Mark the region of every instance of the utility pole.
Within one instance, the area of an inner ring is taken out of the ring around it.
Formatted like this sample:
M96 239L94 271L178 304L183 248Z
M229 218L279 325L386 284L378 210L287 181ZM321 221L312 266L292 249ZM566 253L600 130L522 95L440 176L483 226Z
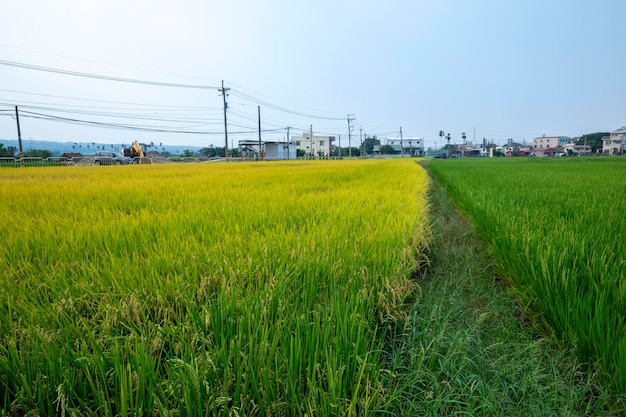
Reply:
M403 159L404 155L403 138L402 128L401 126L400 128L400 132L401 148L401 156Z
M225 144L225 159L228 160L228 142L227 121L227 100L226 102L227 91L231 89L229 88L224 88L224 82L222 79L222 85L221 89L217 89L222 93L223 98L224 114L224 122Z
M290 158L290 136L289 138L290 132L290 126L287 126L287 160L291 159Z
M349 132L349 155L348 155L350 159L352 158L352 154L351 139L350 130Z
M461 151L461 156L464 157L464 153L466 148L467 142L467 137L465 132L462 132L462 137L464 146L462 152Z
M348 126L349 144L349 158L352 158L351 136L351 134L353 127L351 126L351 122L355 120L354 115L355 114L348 114L347 117Z
M363 149L362 151L363 145L363 130L360 126L359 130L360 132L360 145L359 150L360 148L360 156L363 157Z
M367 156L365 150L364 146L364 142L362 142L362 149L363 157L366 157ZM363 133L364 140L367 140L367 135L365 131Z
M262 150L262 146L261 127L261 123L260 106L258 106L258 132L259 152L259 158L264 161L264 153Z
M24 166L23 151L21 136L21 132L19 120L18 106L15 106L15 110L17 126L18 138L19 152L20 162L20 166L23 167Z
M338 158L341 158L341 136L342 135L338 134Z
M313 134L312 125L310 125L310 159L313 159L313 154L314 156L313 149Z

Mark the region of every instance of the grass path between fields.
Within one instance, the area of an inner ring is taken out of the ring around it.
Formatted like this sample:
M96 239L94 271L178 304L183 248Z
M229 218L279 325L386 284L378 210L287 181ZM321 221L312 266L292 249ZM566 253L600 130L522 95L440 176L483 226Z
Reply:
M515 302L513 294L495 275L488 255L477 238L474 229L455 209L444 189L433 180L430 198L434 237L429 255L430 263L419 279L421 292L404 327L392 341L387 385L403 392L391 407L396 415L446 416L451 415L496 416L589 416L625 415L623 399L617 399L598 386L595 376L587 372L587 368L576 361L573 353L553 342L539 322L530 318Z

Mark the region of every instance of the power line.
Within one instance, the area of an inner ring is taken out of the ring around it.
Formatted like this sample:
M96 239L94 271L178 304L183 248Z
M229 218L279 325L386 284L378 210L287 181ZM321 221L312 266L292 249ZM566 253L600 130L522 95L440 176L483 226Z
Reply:
M396 139L399 135L399 131L390 131L388 132L381 132L369 133L369 136L372 137L376 136L377 138L386 137L393 135L396 135Z
M168 87L186 88L195 89L218 89L218 87L202 85L194 85L171 83L152 81L132 79L108 76L96 74L87 73L65 70L49 67L38 66L10 61L0 60L0 65L3 65L27 69L75 76L121 82Z
M0 89L0 91L22 94L33 95L45 97L59 98L63 99L83 101L105 103L112 104L135 105L139 106L160 107L187 109L210 110L221 110L221 107L212 107L190 106L167 105L161 104L136 103L130 102L125 102L102 100L81 98L68 96L51 95L47 94L36 93L14 90ZM60 106L62 104L57 104Z
M307 118L340 121L345 118L313 114L295 110L263 100L237 89L225 88L223 80L221 88L216 86L183 84L117 77L28 64L12 61L0 60L0 65L72 76L138 84L191 89L213 89L219 91L224 97L224 135L227 144L227 132L226 113L228 109L239 118L249 121L257 120L247 113L234 111L227 106L226 97L229 93L242 99L277 111ZM131 119L162 121L177 123L202 123L193 127L208 125L213 123L206 123L204 118L198 118L194 115L184 115L178 114L166 119L161 116L91 111L86 109L107 110L111 108L66 104L59 104L26 102L26 107L30 109L105 117L123 117ZM131 124L122 124L91 121L32 112L29 117L87 125L156 132L207 134L220 134L220 132L179 130L180 128L168 129L161 127L136 126ZM76 100L114 104L139 105L155 108L164 108L169 112L197 110L199 111L216 110L220 108L130 103L41 94L12 90L0 89L2 91L20 94L29 94L68 100ZM264 131L273 132L286 130L283 126L288 124L297 129L293 124L267 119L268 124L278 128ZM232 132L239 134L247 134L252 133L253 127L245 123L233 123L233 126L251 129L251 132ZM113 110L123 110L138 112L144 109L125 109L113 108ZM41 104L54 107L39 107L31 104ZM302 131L308 130L302 127Z
M243 112L235 109L231 106L229 106L230 113L232 121L233 116L238 117L244 119L248 121L257 122L258 120L258 116L254 116L248 113ZM269 125L284 130L287 123L280 121L264 117L262 122L266 125ZM291 128L295 128L297 130L309 130L309 128L303 128L305 127L300 128L290 123ZM238 103L242 105L244 104Z
M220 135L224 132L218 131L199 131L170 129L163 127L156 127L142 126L123 124L109 123L87 120L63 117L42 113L26 111L20 111L20 114L24 117L52 121L63 122L73 124L101 127L112 128L124 130L141 131L149 132L168 133L194 134L205 135ZM256 133L256 130L253 131L233 132L235 134L241 134Z
M233 88L234 91L246 96L246 98L252 101L256 104L262 104L268 107L276 108L280 110L285 109L289 109L295 106L291 104L281 105L271 103L274 99L268 98L272 101L265 100L267 99L258 98L262 94L251 92L244 92L244 88L235 84L231 82L230 84ZM336 120L343 120L343 117L325 116L316 116L312 114L301 111L293 110L296 115L300 115L305 117L309 117L325 119ZM307 126L306 131L311 130Z
M301 112L293 110L280 106L271 103L264 100L259 99L235 89L231 89L231 94L247 100L257 104L261 105L280 111L288 113L295 115L309 118L331 120L344 120L344 117L331 117L315 115Z
M176 114L176 119L171 119L164 117L167 114L163 114L159 116L154 115L136 114L123 113L107 112L76 109L60 109L52 107L37 106L31 105L20 105L20 108L49 111L64 113L87 115L107 117L117 118L140 119L144 120L165 121L178 123L199 122L204 122L217 119L198 118L199 115L189 115L189 117L184 117L185 115ZM0 103L0 105L10 106L7 103Z
M114 67L134 70L138 71L147 72L166 75L170 75L180 77L200 79L212 81L217 81L217 80L204 77L200 77L181 74L172 73L161 71L151 70L116 64L113 64L101 61L91 60L63 55L59 54L55 54L47 52L5 44L0 44L1 47L3 47L33 52L45 55L57 57L79 61L104 65Z

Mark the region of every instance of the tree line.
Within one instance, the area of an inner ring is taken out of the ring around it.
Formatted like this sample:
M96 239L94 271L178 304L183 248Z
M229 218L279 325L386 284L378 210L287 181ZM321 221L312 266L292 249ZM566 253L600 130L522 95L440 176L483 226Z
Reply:
M53 156L52 152L48 150L42 149L29 149L25 151L23 157L36 157L47 158ZM0 157L14 157L19 156L17 147L13 146L9 146L5 147L4 144L0 143Z

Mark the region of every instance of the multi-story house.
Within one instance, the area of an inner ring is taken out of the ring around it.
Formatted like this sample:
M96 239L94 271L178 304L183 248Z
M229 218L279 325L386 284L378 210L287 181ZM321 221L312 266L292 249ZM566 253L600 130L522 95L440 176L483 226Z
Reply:
M602 138L603 144L602 153L606 155L623 155L626 151L626 127L622 127L610 133L610 136L605 136Z
M563 147L571 142L571 138L566 136L552 136L548 137L544 136L533 139L532 149L539 149L550 148Z
M422 156L423 154L424 143L422 138L416 137L407 137L402 139L398 138L392 138L394 139L386 138L386 144L392 146L394 150L400 153L411 156Z
M564 151L566 155L575 155L580 156L587 155L591 155L592 151L592 150L591 146L587 145L578 145L574 143L570 143L564 147Z
M331 155L335 147L334 142L336 138L333 136L319 136L313 135L313 138L308 132L304 132L302 136L296 136L292 137L292 140L295 144L297 149L304 150L307 157L326 157Z
M502 151L505 156L517 156L524 153L524 152L529 150L530 146L520 143L514 142L512 138L509 138L506 145L504 145Z

